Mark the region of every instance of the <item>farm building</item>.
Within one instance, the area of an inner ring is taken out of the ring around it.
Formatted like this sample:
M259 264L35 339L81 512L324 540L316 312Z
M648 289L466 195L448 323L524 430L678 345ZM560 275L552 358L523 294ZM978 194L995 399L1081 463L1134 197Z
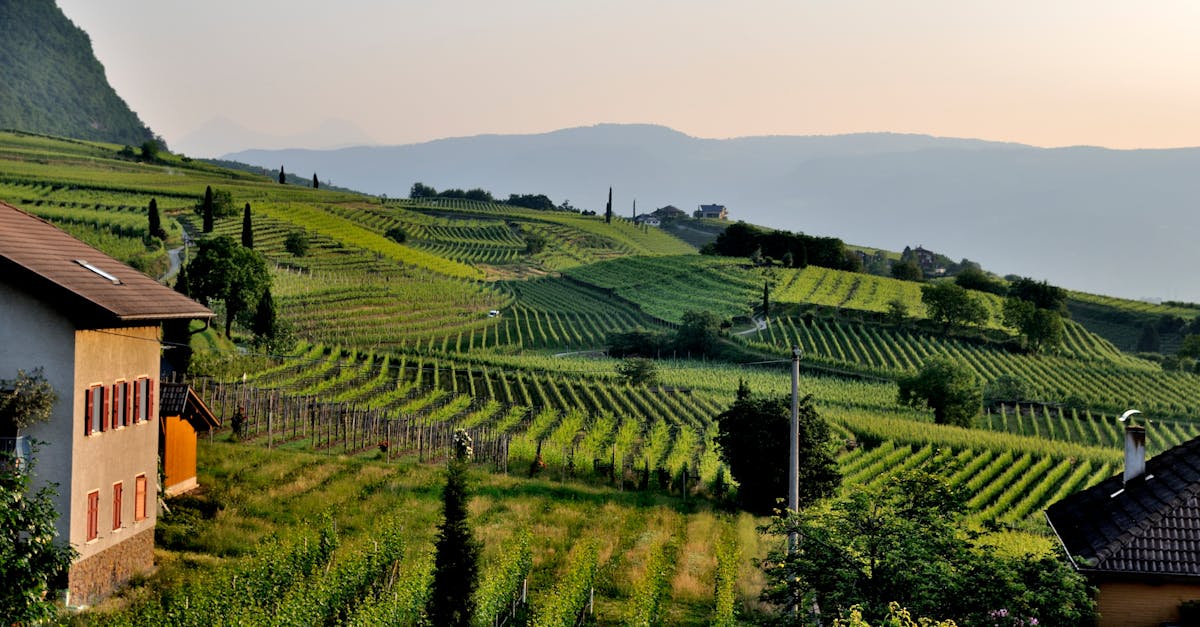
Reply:
M163 470L163 489L166 496L182 493L198 487L196 479L196 448L198 435L219 427L221 423L211 410L188 384L163 382L161 386L159 416L160 424L159 452Z
M656 227L661 227L661 220L652 214L644 214L634 218L635 224Z
M695 218L699 219L703 218L723 220L728 220L728 211L724 205L710 204L701 204L693 214Z
M212 311L74 238L49 223L0 202L0 346L0 378L10 378L20 371L41 367L58 397L48 420L13 434L16 448L36 439L34 488L47 483L57 483L58 534L80 553L69 571L69 604L86 604L104 596L131 577L152 567L158 484L158 438L156 393L161 357L160 328L163 321L212 318Z
M1046 510L1046 516L1074 565L1100 591L1097 598L1101 625L1147 627L1180 623L1180 605L1200 598L1200 437L1184 443L1145 461L1145 427L1133 426L1126 428L1125 472L1059 501Z
M650 215L656 217L660 220L666 220L682 218L686 218L687 216L686 212L672 205L668 205L657 209L649 214Z

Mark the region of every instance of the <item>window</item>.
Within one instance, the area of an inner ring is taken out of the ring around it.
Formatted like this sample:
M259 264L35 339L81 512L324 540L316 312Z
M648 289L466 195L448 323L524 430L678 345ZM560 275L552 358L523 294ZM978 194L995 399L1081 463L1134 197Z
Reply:
M122 500L123 484L118 481L113 487L113 524L112 529L115 531L120 529L122 525Z
M135 491L134 518L135 522L146 519L146 506L147 490L146 475L138 475L135 479Z
M86 404L84 427L85 435L90 435L96 432L103 431L105 418L107 411L106 403L107 399L104 393L105 387L97 385L89 388L85 393L85 406Z
M148 378L140 378L135 383L137 388L136 393L136 422L142 422L150 420L152 416L153 398L153 381Z
M118 382L113 384L111 396L111 428L115 428L127 426L127 396L125 393L126 382Z
M87 528L87 533L86 540L90 542L98 538L98 533L99 490L88 493L87 497L88 501Z

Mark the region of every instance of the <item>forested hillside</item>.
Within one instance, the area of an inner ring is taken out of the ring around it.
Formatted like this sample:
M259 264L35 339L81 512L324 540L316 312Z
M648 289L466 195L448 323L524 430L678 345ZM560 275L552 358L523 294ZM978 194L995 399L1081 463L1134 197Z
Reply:
M69 20L52 0L0 0L0 26L3 30L0 48L0 128L138 146L155 136L109 85L103 67L94 55L89 36Z

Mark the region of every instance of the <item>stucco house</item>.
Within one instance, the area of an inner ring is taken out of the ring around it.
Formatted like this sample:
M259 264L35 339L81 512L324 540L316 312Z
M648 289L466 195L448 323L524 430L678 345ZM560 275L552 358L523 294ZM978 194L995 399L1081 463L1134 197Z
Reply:
M704 218L711 219L728 220L728 211L724 205L710 204L701 204L693 214L695 218L700 219Z
M1077 570L1098 588L1100 626L1154 627L1180 623L1180 604L1200 599L1200 438L1193 439L1145 461L1145 427L1131 426L1126 429L1125 472L1059 501L1048 508L1045 515Z
M0 202L0 359L0 371L6 379L19 371L42 367L58 398L49 418L17 435L41 442L35 453L34 484L58 483L58 533L80 552L69 573L69 605L84 605L104 596L133 575L152 567L158 488L158 389L161 351L160 330L164 320L211 319L212 311L74 238L49 223Z
M634 218L634 223L638 225L645 225L655 227L661 227L661 220L656 216L652 214L643 214Z

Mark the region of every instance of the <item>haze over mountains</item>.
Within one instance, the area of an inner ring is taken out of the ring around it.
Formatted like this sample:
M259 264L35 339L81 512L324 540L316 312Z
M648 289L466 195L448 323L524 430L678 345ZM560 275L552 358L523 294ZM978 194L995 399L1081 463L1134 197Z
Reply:
M1079 290L1126 297L1200 301L1200 282L1190 280L1191 267L1199 267L1200 148L1153 150L1113 150L1093 147L1041 148L1018 144L882 133L829 136L777 136L718 139L694 138L659 125L597 125L529 135L482 135L398 146L353 147L336 150L251 150L230 154L227 158L300 173L315 172L337 184L375 194L405 197L414 181L439 188L486 188L501 197L513 193L545 193L557 203L567 199L577 208L603 210L609 184L614 187L614 211L629 216L636 197L640 213L670 204L691 212L700 203L726 204L733 219L813 234L839 236L849 243L894 249L922 245L956 259L967 257L998 273L1030 276Z

